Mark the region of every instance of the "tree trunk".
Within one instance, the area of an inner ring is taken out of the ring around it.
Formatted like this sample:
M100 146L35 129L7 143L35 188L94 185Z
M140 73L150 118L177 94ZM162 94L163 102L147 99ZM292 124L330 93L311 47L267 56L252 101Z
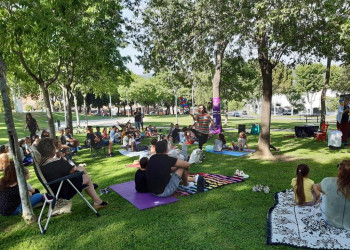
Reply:
M228 120L228 100L225 100L226 107L225 114L225 121L224 126L227 126Z
M43 92L43 96L46 108L46 112L47 114L49 127L50 133L50 137L55 140L56 136L55 126L54 125L54 121L50 106L49 94L48 89L49 88L44 85L41 85L41 88Z
M55 110L54 109L54 100L51 94L50 93L49 91L50 106L52 114Z
M124 113L125 116L126 114L126 105L123 105Z
M221 41L216 43L215 60L215 72L212 80L213 96L213 118L216 130L212 132L216 133L220 133L222 128L221 120L220 97L220 87L222 68L222 62L224 55L224 53L228 43L225 41Z
M67 104L68 119L67 123L68 121L68 126L66 126L70 129L70 133L72 134L72 136L74 135L73 126L73 120L72 111L71 98L71 94L70 87L66 86L65 87L66 90Z
M322 125L322 124L326 122L326 96L327 90L329 86L330 75L331 65L331 60L332 60L330 56L328 56L327 59L327 65L325 78L325 82L321 95L321 112L320 129Z
M87 94L85 94L83 95L84 111L85 118L86 128L88 125L88 118L87 114L88 114L87 108L86 101Z
M273 66L269 60L268 57L265 37L260 37L260 40L258 48L259 58L259 63L263 80L262 93L262 101L261 124L261 129L259 137L257 154L262 156L264 158L269 158L273 156L270 150L270 134L271 112L272 90L272 74Z
M7 131L9 139L10 148L13 153L14 157L14 161L19 189L22 206L22 217L26 223L36 223L36 218L33 211L28 193L27 187L22 160L20 154L18 143L18 138L13 119L10 98L9 99L6 83L6 64L1 55L0 56L0 87L2 99L3 104L5 113L5 122L7 127Z
M73 98L74 102L76 117L76 121L78 126L80 126L80 119L78 107L77 100L77 95L75 91L74 92L72 91Z

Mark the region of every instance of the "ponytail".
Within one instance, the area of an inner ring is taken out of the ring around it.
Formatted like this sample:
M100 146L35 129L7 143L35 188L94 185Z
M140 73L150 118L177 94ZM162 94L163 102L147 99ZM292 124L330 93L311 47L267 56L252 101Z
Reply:
M305 197L304 182L303 178L306 177L309 172L309 167L305 164L299 164L297 168L297 172L296 173L297 177L296 186L296 190L295 192L298 199L298 205L301 205L305 203Z

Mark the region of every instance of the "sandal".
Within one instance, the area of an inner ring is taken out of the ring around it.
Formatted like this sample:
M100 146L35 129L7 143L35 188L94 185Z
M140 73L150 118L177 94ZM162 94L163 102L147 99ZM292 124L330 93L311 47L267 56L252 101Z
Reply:
M105 201L102 201L102 203L97 205L93 205L94 209L97 209L105 207L108 205L109 205L109 203Z

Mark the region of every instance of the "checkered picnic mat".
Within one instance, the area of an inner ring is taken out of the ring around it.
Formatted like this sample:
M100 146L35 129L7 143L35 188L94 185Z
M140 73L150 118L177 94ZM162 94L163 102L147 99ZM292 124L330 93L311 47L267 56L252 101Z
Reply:
M199 173L199 175L203 176L206 182L206 185L204 191L208 191L225 185L243 182L244 181L242 178L235 176L230 177L218 174ZM177 190L173 196L185 196L192 195L197 193L197 188L195 187L188 187L181 185L180 184ZM194 176L197 174L190 174L190 176Z

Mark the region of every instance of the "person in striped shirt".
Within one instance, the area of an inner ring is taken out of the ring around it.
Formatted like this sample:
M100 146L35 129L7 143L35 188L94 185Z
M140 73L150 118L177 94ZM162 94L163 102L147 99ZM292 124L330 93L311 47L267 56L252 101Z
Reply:
M203 150L202 149L203 144L207 142L209 134L209 131L210 123L213 127L215 131L215 125L210 115L208 114L204 105L199 105L198 110L199 108L199 113L195 117L192 113L191 115L196 122L195 127L196 128L192 130L198 139L199 141L199 149Z

